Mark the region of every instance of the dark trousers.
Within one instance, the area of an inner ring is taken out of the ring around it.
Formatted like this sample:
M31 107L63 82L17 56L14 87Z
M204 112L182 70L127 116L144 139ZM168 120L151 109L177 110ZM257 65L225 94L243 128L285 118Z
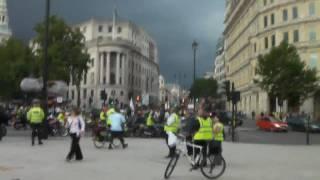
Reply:
M33 145L34 143L35 138L37 135L38 139L38 143L41 143L41 124L39 123L31 123L32 133L32 138L31 136L32 142Z
M193 147L188 145L186 145L187 150L187 154L190 156L193 155ZM187 136L186 139L187 143L191 143L192 145L192 140L193 140L192 136Z
M124 135L124 132L121 132L111 131L111 137L109 147L112 147L114 138L118 138L120 141L123 147L124 145L124 137L123 139Z
M212 155L210 154L215 155L221 155L222 153L222 142L220 141L216 141L212 140L214 141L210 142L209 149L209 154Z
M195 144L202 147L202 153L201 151L202 155L203 159L201 160L206 160L208 148L208 142L206 141L199 140L195 140L194 143ZM200 152L200 150L197 148L195 148L195 155L197 156Z
M83 158L82 152L79 144L80 138L81 137L79 137L75 134L70 134L70 135L72 139L70 152L68 153L67 158L69 160L71 160L74 156L75 154L76 160L82 160Z

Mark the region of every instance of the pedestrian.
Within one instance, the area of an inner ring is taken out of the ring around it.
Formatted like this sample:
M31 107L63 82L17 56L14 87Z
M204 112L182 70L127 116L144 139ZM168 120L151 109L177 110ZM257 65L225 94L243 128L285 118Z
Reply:
M80 114L80 110L77 108L73 108L71 115L68 119L67 124L67 128L69 129L69 133L71 137L72 141L71 142L71 147L69 152L66 158L66 161L71 161L75 154L75 158L78 162L79 161L83 160L83 155L79 144L81 136L83 136L85 131L85 123L83 119Z
M36 99L34 100L33 101L33 107L28 111L27 115L27 119L30 123L32 130L32 137L31 135L32 142L32 146L34 146L34 140L37 135L38 139L38 144L41 145L43 144L41 140L41 128L43 121L45 117L45 115L41 107L40 106L40 101Z
M255 115L256 117L255 112L256 111L252 111L251 116L252 114L252 121L256 120L255 119Z
M167 157L166 155L166 158L170 158L174 156L175 154L176 148L176 144L173 143L172 145L170 142L170 138L175 139L179 131L180 127L180 117L178 116L179 108L177 107L172 107L170 110L171 114L167 120L166 124L164 128L164 129L166 133L166 142L169 149L169 153Z
M211 153L214 154L216 156L221 157L222 151L222 143L224 140L224 127L222 123L221 123L217 117L216 117L212 120L214 121L213 130L213 147L210 147L210 155ZM217 164L220 164L220 161L218 161Z
M113 149L113 142L114 138L118 138L120 141L124 150L126 148L128 147L128 144L125 143L124 138L124 133L126 120L124 116L120 113L118 108L113 108L113 112L108 115L107 125L110 129L111 133L111 137L109 147L109 149Z

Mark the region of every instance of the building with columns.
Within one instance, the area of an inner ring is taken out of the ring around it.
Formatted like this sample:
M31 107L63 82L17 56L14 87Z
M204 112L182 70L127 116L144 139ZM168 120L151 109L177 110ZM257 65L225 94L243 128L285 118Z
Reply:
M90 107L100 108L103 102L100 98L101 91L106 91L108 99L112 99L124 104L129 104L130 98L136 99L137 96L148 95L152 104L158 101L159 91L159 64L157 44L149 34L142 28L129 21L116 20L115 14L113 20L97 19L93 18L85 22L72 26L81 30L85 37L87 49L92 59L88 73L83 79L81 86L81 107L87 108ZM77 90L71 83L67 97L76 105Z
M225 39L225 49L226 69L227 79L235 83L236 89L241 91L241 101L238 105L238 109L248 114L255 110L256 113L274 111L278 111L277 103L271 103L267 93L263 91L254 83L254 79L258 78L255 70L257 63L258 56L269 52L271 48L278 45L284 40L296 46L301 58L309 68L315 68L320 70L320 63L319 59L320 53L320 0L248 0L244 1L238 0L226 0L225 27L224 33ZM310 114L316 119L320 118L320 92L317 92L301 106L300 110Z
M160 103L166 102L165 101L166 93L166 89L165 84L166 86L165 79L161 74L159 77L159 99Z
M0 0L0 42L2 42L10 38L12 34L11 30L9 26L9 19L8 15L7 4L6 0Z

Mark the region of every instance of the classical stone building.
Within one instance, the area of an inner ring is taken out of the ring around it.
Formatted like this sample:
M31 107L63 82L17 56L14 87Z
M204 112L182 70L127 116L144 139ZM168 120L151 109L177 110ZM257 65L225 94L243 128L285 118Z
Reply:
M119 103L128 104L130 98L136 99L137 96L148 95L152 104L158 100L159 92L159 64L157 44L147 32L142 28L129 21L116 20L114 16L113 20L91 19L85 22L72 26L75 28L79 28L85 37L87 49L93 61L87 74L84 78L81 84L81 107L93 107L100 108L103 102L100 98L101 91L105 91L109 99L117 100ZM75 105L76 102L77 92L75 87L71 84L69 89L68 96Z
M225 65L224 42L224 38L220 38L216 48L216 55L214 63L214 79L216 79L219 85L222 85L223 83L226 79Z
M12 34L11 30L9 26L9 19L8 15L7 6L6 0L0 0L0 42L1 42L10 38Z
M165 102L166 96L165 80L163 76L161 74L159 77L159 102L161 103Z
M225 28L224 32L225 40L225 53L227 78L235 83L236 89L241 90L241 100L238 109L244 112L249 113L253 111L257 112L264 112L278 110L277 107L270 106L269 99L266 93L264 92L254 84L254 79L257 78L255 71L258 55L269 52L271 48L278 45L284 40L296 46L302 60L311 68L315 68L320 69L319 57L320 55L320 0L227 0L225 20ZM311 114L317 118L320 117L320 99L318 94L306 101L301 108L301 110Z

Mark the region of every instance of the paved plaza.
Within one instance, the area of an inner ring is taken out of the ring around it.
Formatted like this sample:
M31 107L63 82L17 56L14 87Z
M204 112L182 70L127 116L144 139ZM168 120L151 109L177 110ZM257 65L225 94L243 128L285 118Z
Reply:
M163 158L167 152L166 147L162 139L128 139L129 148L124 150L120 149L111 150L103 149L96 149L89 137L84 138L81 143L85 158L83 162L74 162L68 163L63 160L68 152L70 142L69 138L52 138L46 141L44 146L39 146L31 147L29 137L25 136L4 137L0 145L0 180L73 180L71 179L83 180L162 180L165 168L167 164L168 160ZM239 144L224 143L224 155L227 162L227 168L225 174L219 179L224 180L291 180L318 180L320 176L319 168L320 160L319 156L320 146L294 146ZM189 172L189 167L185 159L181 159L178 164L171 178L173 180L186 180L205 179L199 171Z

